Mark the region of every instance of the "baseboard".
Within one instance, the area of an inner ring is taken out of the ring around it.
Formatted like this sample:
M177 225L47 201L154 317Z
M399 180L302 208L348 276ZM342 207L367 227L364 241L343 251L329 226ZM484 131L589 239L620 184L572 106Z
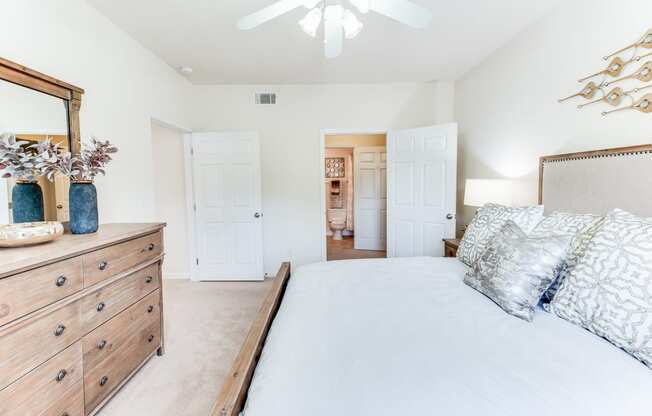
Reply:
M178 280L188 280L190 279L190 275L185 273L166 273L163 275L163 279Z

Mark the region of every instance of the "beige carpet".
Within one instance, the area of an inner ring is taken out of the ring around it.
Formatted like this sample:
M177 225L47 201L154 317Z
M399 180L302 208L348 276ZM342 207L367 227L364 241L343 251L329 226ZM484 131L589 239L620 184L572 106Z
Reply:
M208 416L223 380L245 337L251 323L271 284L270 280L258 283L240 282L193 283L179 280L164 280L164 289L166 340L166 356L155 357L147 363L100 412L98 416Z

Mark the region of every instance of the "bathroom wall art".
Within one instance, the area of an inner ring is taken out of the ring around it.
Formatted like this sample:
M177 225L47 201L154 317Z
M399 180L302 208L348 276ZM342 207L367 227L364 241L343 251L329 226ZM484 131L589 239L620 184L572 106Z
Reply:
M345 178L345 159L337 157L338 158L325 158L325 178Z
M636 110L641 113L652 114L652 94L639 95L641 91L652 87L652 59L644 62L643 58L652 57L652 52L639 52L643 49L652 49L652 29L648 29L641 38L611 54L603 57L603 61L609 61L607 68L578 80L582 83L601 76L601 81L592 81L585 84L579 92L559 100L560 103L574 98L580 97L588 101L577 106L580 109L592 104L602 103L616 108L609 111L602 111L603 116L616 112L628 110ZM629 86L621 86L613 88L607 88L614 84L628 82ZM628 54L631 56L615 56L621 54Z

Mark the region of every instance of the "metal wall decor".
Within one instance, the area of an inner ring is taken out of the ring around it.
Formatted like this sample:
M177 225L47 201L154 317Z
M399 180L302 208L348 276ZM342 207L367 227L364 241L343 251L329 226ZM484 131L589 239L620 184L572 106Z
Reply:
M325 174L326 178L341 178L345 177L345 158L326 158L325 167Z
M648 57L652 56L652 52L637 54L640 48L652 49L652 27L637 41L603 58L603 59L610 62L605 69L580 79L579 83L583 83L591 79L602 76L602 80L598 83L592 81L587 84L577 93L558 100L560 103L580 96L589 102L577 105L580 109L593 104L605 103L613 107L619 107L613 110L601 112L603 116L616 112L628 110L636 110L642 113L652 113L652 94L647 94L641 97L635 96L641 91L652 87L652 84L626 89L620 86L606 89L614 84L627 81L632 82L641 82L646 84L652 82L652 60L646 62L637 69L629 73L625 73L625 69L632 63L637 63ZM628 51L632 51L631 58L615 56ZM626 105L620 107L627 98L630 102Z
M592 99L600 87L593 82L588 83L580 92L558 100L559 102L563 102L576 97L580 96L586 99Z
M623 107L613 110L602 113L605 115L616 112L621 111L633 109L637 110L643 113L652 113L652 94L647 94L641 98L633 104L627 107Z

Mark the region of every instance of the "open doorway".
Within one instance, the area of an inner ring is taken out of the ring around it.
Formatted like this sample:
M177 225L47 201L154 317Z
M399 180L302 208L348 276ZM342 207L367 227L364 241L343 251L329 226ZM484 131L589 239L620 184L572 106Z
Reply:
M324 135L323 164L324 200L325 252L327 261L336 260L370 258L386 258L387 198L387 137L386 133L357 133L353 134L333 133Z

